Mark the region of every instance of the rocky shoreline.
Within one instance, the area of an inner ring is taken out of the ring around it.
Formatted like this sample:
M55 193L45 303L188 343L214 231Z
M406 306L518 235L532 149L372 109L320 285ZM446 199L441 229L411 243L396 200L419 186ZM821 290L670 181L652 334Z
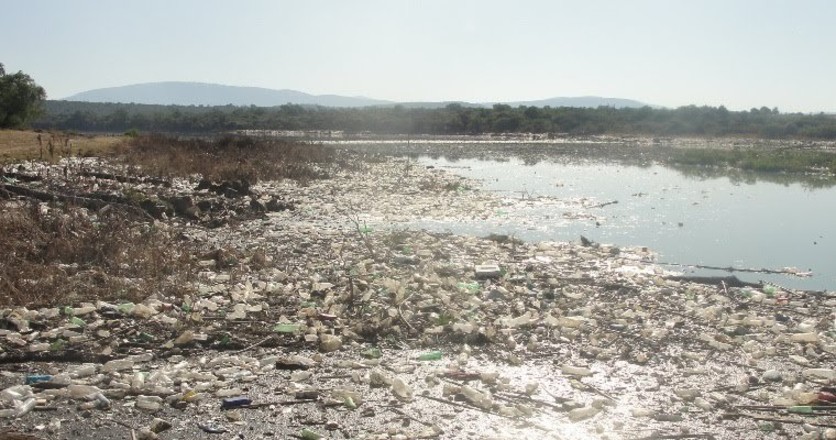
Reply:
M524 243L507 236L469 237L405 230L397 225L417 218L479 220L508 205L471 182L442 170L422 168L408 159L346 152L350 165L331 170L327 179L269 181L252 184L206 181L200 177L154 180L134 169L95 158L67 158L54 165L30 162L4 168L4 214L16 204L51 204L11 188L105 201L82 211L95 219L102 209L140 206L133 221L175 234L194 258L195 267L178 296L153 291L139 301L85 299L51 307L9 307L1 311L0 350L3 427L41 439L110 438L608 438L612 439L691 438L836 438L834 397L836 337L832 312L836 297L831 293L785 291L772 286L746 287L711 286L669 279L648 250L579 243Z

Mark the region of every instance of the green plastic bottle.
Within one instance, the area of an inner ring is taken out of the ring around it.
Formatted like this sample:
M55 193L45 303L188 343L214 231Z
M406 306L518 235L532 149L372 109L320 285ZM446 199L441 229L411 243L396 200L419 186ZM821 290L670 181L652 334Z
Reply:
M421 354L418 356L418 360L425 361L441 360L443 355L441 351L432 351Z

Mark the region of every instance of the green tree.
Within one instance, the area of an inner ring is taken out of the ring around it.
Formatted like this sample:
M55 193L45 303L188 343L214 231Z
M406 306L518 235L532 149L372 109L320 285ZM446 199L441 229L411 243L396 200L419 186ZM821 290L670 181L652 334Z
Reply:
M6 74L4 67L0 62L0 128L21 128L26 126L29 122L40 114L42 101L47 97L44 89L36 84L30 76L20 71L14 74Z

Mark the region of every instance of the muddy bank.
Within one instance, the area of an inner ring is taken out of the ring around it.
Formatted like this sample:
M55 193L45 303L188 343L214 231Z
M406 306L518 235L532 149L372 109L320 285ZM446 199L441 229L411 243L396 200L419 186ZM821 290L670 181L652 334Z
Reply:
M173 231L193 256L196 269L179 295L154 290L138 301L85 299L50 307L9 307L2 311L3 427L40 438L289 438L653 438L829 438L836 424L832 409L836 346L832 312L836 297L763 286L707 285L667 278L671 274L653 265L652 251L582 243L523 243L506 236L479 238L403 230L397 224L412 219L480 219L509 207L468 180L403 160L379 157L369 162L351 154L354 165L332 172L329 179L255 183L241 197L226 197L201 184L202 177L169 180L167 185L132 179L108 179L97 173L141 177L141 173L94 159L71 159L54 166L27 163L13 172L41 179L6 178L5 184L84 197L93 193L163 201L189 197L195 207L135 220ZM58 208L10 191L3 205L33 203ZM261 210L272 199L292 204L293 209ZM200 201L218 199L224 209L201 209ZM104 208L90 206L78 212L96 218Z

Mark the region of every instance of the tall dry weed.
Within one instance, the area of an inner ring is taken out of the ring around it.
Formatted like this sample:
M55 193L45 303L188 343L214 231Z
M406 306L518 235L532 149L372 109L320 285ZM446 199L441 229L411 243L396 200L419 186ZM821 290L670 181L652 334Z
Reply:
M5 201L0 204L0 306L52 306L88 300L123 300L139 301L154 293L176 295L184 293L193 272L189 253L172 233L157 229L153 224L131 222L115 209L106 209L94 214L80 208Z
M275 139L267 139L237 136L226 136L218 139L178 138L161 135L144 135L127 142L121 152L124 162L138 166L146 173L164 176L178 176L183 177L196 174L213 181L231 181L240 180L254 183L260 180L270 180L291 179L303 181L327 178L331 167L341 165L335 149L330 147Z

